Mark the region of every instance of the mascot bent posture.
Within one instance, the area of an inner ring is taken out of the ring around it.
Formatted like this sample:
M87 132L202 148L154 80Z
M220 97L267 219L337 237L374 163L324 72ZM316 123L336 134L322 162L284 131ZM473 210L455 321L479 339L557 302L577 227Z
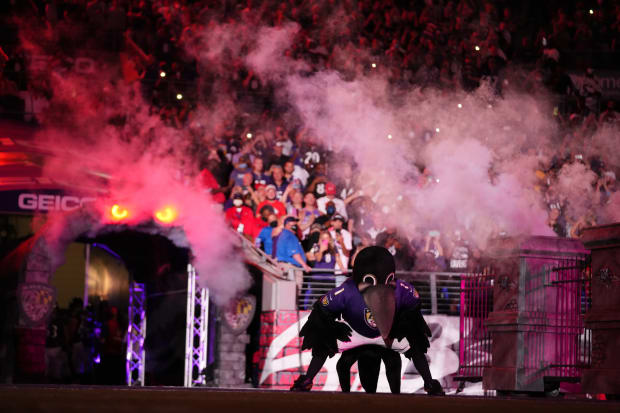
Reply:
M400 353L411 359L424 381L424 389L430 395L444 395L440 383L432 378L425 354L430 345L429 340L431 333L420 311L419 295L411 284L394 278L395 264L392 255L383 247L371 246L360 251L355 260L352 277L316 301L307 321L299 333L303 340L302 350L311 349L313 356L306 374L299 377L291 387L292 391L308 391L312 388L313 380L327 359L340 351L344 352L336 366L343 392L350 392L350 368L357 360L361 384L367 393L375 393L381 361L385 363L388 382L392 393L400 393L401 365Z

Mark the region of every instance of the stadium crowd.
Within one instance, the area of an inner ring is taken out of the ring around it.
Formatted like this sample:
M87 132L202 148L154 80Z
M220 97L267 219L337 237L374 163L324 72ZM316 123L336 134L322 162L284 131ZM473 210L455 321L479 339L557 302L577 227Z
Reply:
M602 101L601 85L594 70L597 56L617 52L620 29L620 5L610 1L561 2L456 0L382 1L225 1L205 7L204 2L185 0L44 0L10 1L3 4L4 30L0 56L0 112L6 116L22 116L40 102L43 108L54 93L46 78L25 69L33 64L31 53L19 39L19 18L39 22L42 49L53 58L45 61L45 71L73 66L78 52L94 58L119 61L119 78L130 84L138 84L152 111L172 127L191 129L201 157L201 182L223 207L230 225L276 258L305 269L346 270L356 250L370 244L385 245L395 256L399 270L475 271L480 253L458 229L446 234L432 229L412 237L386 226L382 209L376 205L364 184L356 179L356 167L347 154L331 152L306 130L283 120L272 86L245 66L239 56L227 55L212 67L188 51L209 47L209 40L198 35L218 25L238 23L244 39L259 25L281 26L292 20L301 26L288 56L306 62L311 71L336 70L347 80L376 69L387 76L395 94L408 87L473 91L483 83L490 84L498 100L503 96L504 74L517 66L526 73L521 87L532 92L544 87L559 102L553 115L558 123L559 140L582 141L603 125L619 121L613 101ZM560 236L578 237L583 228L597 222L596 210L617 190L615 165L610 165L604 154L591 157L558 151L552 162L532 172L540 179L537 188L549 212L548 224ZM556 174L564 164L581 162L594 172L597 197L590 212L575 217L567 213L567 200L556 197ZM199 107L213 108L224 94L239 113L218 123L207 140L202 129L194 127ZM568 68L587 72L584 81L578 87L567 74ZM428 185L430 171L419 165L418 186Z

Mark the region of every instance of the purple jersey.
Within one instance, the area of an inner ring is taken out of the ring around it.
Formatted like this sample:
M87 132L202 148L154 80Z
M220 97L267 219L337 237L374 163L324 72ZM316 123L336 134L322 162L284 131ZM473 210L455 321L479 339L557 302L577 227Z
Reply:
M364 336L370 338L378 337L380 334L370 310L367 306L353 279L350 278L338 287L333 289L320 299L320 305L337 317L342 317L355 331ZM395 294L396 308L396 314L401 309L415 307L419 301L419 294L412 285L401 280L396 280Z

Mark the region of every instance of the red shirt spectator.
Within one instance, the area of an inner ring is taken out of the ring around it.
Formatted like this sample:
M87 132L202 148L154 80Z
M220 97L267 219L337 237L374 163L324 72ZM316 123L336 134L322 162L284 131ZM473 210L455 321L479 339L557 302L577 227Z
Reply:
M225 215L227 220L235 230L251 238L253 238L256 232L256 221L253 212L250 208L243 205L243 199L241 194L235 194L233 197L233 207L226 210Z
M213 190L219 190L220 188L214 176L209 170L205 168L201 171L200 176L200 184L209 192L210 192L215 202L222 204L227 200L223 193L218 191Z
M270 205L274 210L276 214L279 218L286 215L286 208L283 203L276 199L276 189L275 185L271 184L266 186L266 191L267 199L259 204L256 210L261 212L262 207L266 205Z

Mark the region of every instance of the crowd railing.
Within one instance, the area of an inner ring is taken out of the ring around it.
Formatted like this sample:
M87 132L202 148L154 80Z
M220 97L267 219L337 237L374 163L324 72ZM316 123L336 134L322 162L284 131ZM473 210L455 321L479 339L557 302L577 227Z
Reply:
M464 275L472 273L460 272L422 271L395 271L396 278L411 283L419 293L422 312L428 315L441 314L458 316L460 314L461 280ZM314 302L333 288L345 281L347 277L351 275L351 270L344 271L336 269L314 269L304 273L302 282L298 290L297 303L299 310L310 310Z

